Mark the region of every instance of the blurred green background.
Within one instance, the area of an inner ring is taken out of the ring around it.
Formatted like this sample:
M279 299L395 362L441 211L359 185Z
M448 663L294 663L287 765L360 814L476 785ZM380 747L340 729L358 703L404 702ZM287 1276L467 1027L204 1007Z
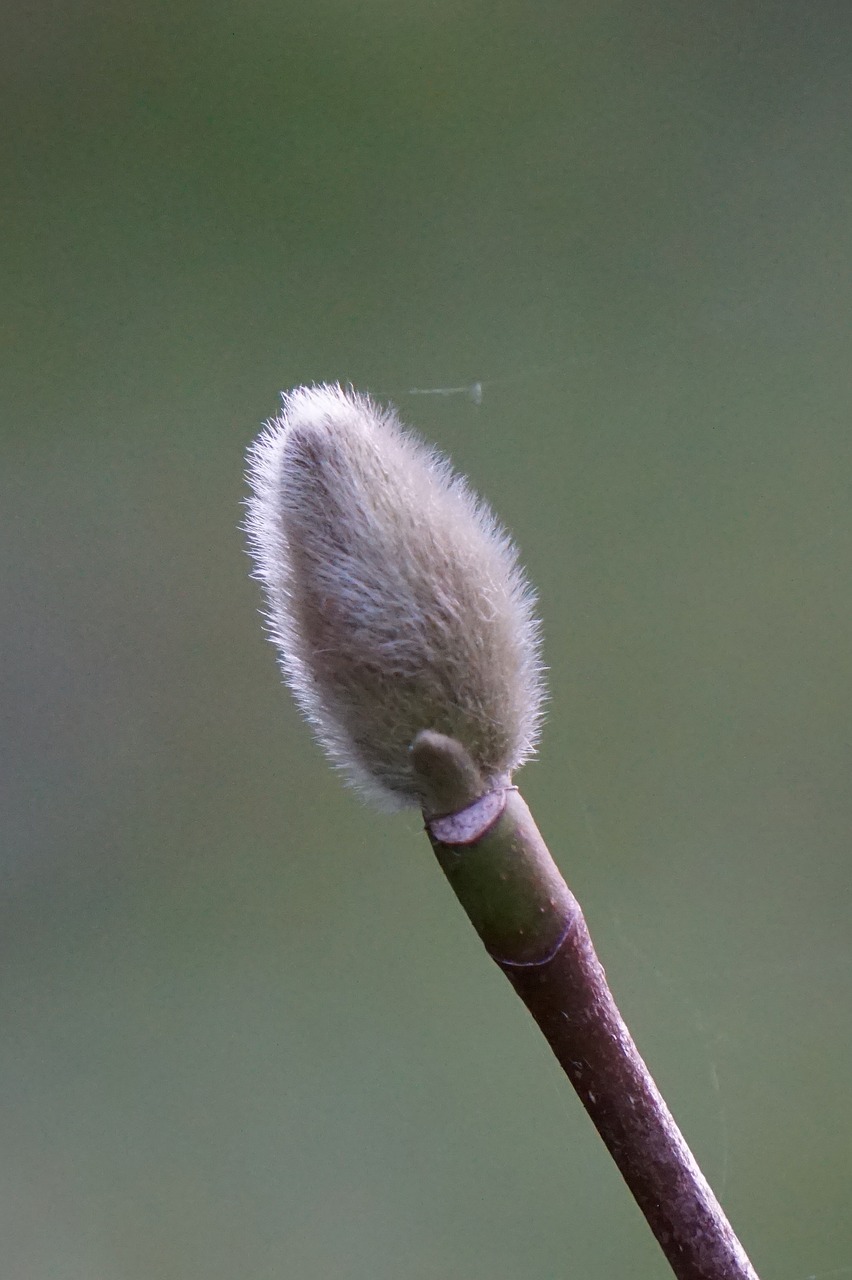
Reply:
M416 816L374 817L329 771L279 683L239 533L244 448L285 386L332 378L387 396L466 471L514 532L541 597L552 698L540 759L520 779L544 832L581 902L632 1030L765 1280L852 1275L850 828L852 45L850 4L500 3L172 3L11 6L4 19L0 323L2 327L2 846L0 850L0 1272L5 1280L599 1280L664 1278L669 1272L588 1122L522 1007L485 956L436 867ZM405 393L483 381L483 401Z

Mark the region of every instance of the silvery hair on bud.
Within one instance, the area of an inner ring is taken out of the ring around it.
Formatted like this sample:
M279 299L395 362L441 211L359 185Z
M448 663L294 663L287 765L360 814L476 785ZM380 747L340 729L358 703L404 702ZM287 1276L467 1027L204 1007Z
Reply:
M488 783L510 773L534 752L544 692L533 596L508 535L445 460L402 426L393 411L350 389L321 384L285 393L280 416L268 422L248 453L249 502L246 528L256 574L265 588L269 634L278 648L285 678L326 752L361 790L390 809L421 801L409 761L409 747L418 732L429 728L461 741Z

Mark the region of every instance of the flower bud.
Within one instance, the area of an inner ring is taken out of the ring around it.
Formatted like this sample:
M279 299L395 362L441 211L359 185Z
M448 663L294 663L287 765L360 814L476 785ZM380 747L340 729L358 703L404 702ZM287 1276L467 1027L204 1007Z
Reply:
M249 501L246 528L256 575L266 591L268 633L278 649L284 677L327 754L363 792L390 808L423 803L408 750L419 731L431 730L461 742L488 785L496 785L534 752L544 691L534 599L508 535L445 460L404 428L393 413L350 389L321 384L284 394L281 415L267 423L248 454Z

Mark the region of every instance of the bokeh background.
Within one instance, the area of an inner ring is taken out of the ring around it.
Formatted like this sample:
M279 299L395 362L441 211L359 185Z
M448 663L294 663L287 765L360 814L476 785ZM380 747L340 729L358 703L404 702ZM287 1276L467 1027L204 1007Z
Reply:
M338 378L387 397L465 470L513 530L540 594L552 697L540 758L523 772L523 788L586 914L634 1034L765 1279L852 1276L851 664L852 8L839 3L410 2L47 4L9 7L3 35L0 498L3 722L0 872L0 1272L5 1280L596 1280L664 1278L669 1272L594 1133L523 1009L485 956L433 862L415 816L375 817L329 771L279 683L239 533L244 448L284 386ZM483 398L407 394L482 381Z

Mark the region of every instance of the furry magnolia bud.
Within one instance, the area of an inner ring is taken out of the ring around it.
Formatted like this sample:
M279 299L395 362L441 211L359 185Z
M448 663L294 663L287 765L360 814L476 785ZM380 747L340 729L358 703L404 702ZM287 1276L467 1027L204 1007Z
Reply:
M410 746L420 730L432 730L460 741L488 784L514 771L535 749L543 695L533 598L510 539L446 461L403 428L394 414L354 391L327 385L297 389L283 397L281 416L271 420L250 448L248 478L252 489L246 526L256 574L265 588L269 634L278 648L285 677L324 749L361 790L390 808L423 802L411 765Z

